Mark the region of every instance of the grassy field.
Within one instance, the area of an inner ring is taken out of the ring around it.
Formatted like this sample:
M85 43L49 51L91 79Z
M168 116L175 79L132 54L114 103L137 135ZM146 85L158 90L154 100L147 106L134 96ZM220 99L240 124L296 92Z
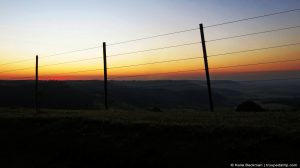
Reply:
M188 167L228 167L230 163L297 163L298 159L300 143L300 112L256 112L248 113L226 112L162 112L134 112L117 110L101 111L86 111L50 110L44 109L38 114L29 109L0 109L0 151L2 167L42 167L46 168L61 167Z

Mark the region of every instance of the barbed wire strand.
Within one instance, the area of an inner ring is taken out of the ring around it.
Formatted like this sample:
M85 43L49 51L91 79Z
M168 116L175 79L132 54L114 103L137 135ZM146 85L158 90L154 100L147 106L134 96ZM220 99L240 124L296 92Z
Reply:
M7 78L1 79L2 81L5 80L23 80L28 79L32 79L35 77L30 76L32 77L23 77L11 78Z
M280 60L276 61L264 62L257 63L245 64L233 65L227 66L217 67L209 68L212 69L221 69L232 68L237 67L248 66L259 65L270 64L279 63L288 62L299 61L300 59L291 59L289 60Z
M259 65L268 64L279 63L286 62L299 61L300 59L291 59L287 60L282 60L267 62L262 62L250 64L243 64L227 66L217 67L213 67L209 69L220 69L236 67L247 66ZM123 76L112 76L111 79L120 78L124 78L135 77L151 75L156 75L154 74L143 74L139 75ZM204 70L206 69L194 69L190 70L176 71L172 72L156 73L157 74L163 74L176 73L196 71ZM87 72L103 70L104 69L92 69L90 70L76 71L64 73L59 74L59 75L66 74L78 73ZM52 74L51 76L53 76Z
M268 62L264 62L249 64L243 64L227 66L219 67L215 67L209 69L220 69L236 67L248 66L259 65L268 64L279 63L286 62L299 61L300 59L292 59L288 60L281 60ZM144 76L151 75L156 75L154 74L140 74L142 75L138 75L122 76L111 76L113 77L109 79L125 78L128 78ZM172 72L156 73L157 74L165 74L181 72L199 71L201 70L202 71L206 69L193 69L191 70L176 71Z
M63 52L49 55L43 56L39 56L39 58L45 58L57 56L61 55L70 54L72 53L85 51L95 49L102 48L102 46L95 46L97 47L92 47L88 48L75 50ZM33 57L32 59L28 59L20 60L9 62L2 64L0 64L0 66L12 64L24 62L32 60L34 60Z
M124 68L131 67L142 66L147 65L156 64L172 62L178 61L189 60L202 58L204 57L189 57L191 58L179 59L170 60L154 62L138 64L127 65L121 66L107 68L110 69ZM264 50L276 48L290 46L295 45L299 45L300 43L293 43L291 44L287 44L278 46L274 46L262 48L253 49L249 50L238 51L234 52L224 53L214 55L210 55L207 57L214 57L226 55L231 54L233 54L247 52L255 51Z
M131 78L135 77L150 76L163 75L177 73L193 72L203 70L205 69L193 69L191 70L184 70L180 71L166 72L161 73L149 74L132 75L128 76L113 76L109 79L113 79L126 78Z
M260 18L271 16L282 14L287 13L294 12L300 10L299 8L295 9L289 10L279 12L271 13L263 15L262 15L251 17L240 19L226 22L214 24L212 25L206 26L203 28L208 28L220 26L234 23L246 21Z
M107 68L108 69L113 69L124 68L131 67L142 66L156 64L166 63L173 62L188 60L198 59L200 58L204 58L202 57L189 57L191 58L179 59L168 60L162 61L152 62L139 64L135 64L129 65L119 66Z
M192 28L190 29L189 29L178 31L168 33L156 35L145 37L135 39L123 41L110 44L106 45L109 46L117 45L127 43L139 41L149 39L160 37L165 36L177 34L187 32L198 30L200 29L198 28Z
M230 52L217 54L211 55L206 56L208 57L216 57L226 55L236 54L241 53L250 52L264 50L272 49L277 48L292 46L299 45L300 43L292 43L283 45L272 46L268 47L260 48L245 50Z
M256 19L271 16L276 15L293 12L300 10L300 9L296 8L298 9L294 9L288 10L272 13L251 17L235 20L221 23L210 25L203 28L206 28L214 27L218 26L235 23L244 21ZM106 45L109 46L121 44L133 42L143 40L155 38L165 36L181 33L192 31L199 30L199 28L193 28L189 29L178 31L162 34L145 37L143 37L135 39L118 42L117 42L110 44Z
M168 46L156 48L149 49L143 50L134 51L125 53L116 54L107 56L107 57L111 57L127 55L139 53L153 51L165 49L180 47L185 46L193 45L197 44L201 44L203 42L198 41L198 42L187 43L183 44ZM212 42L222 40L236 38L248 36L260 34L273 32L278 31L287 30L297 28L299 28L300 26L292 26L294 27L289 27L277 29L270 30L259 32L252 33L239 35L215 39L206 41L207 42Z
M294 27L289 27L277 29L275 29L264 31L251 33L239 35L227 37L219 38L206 41L207 42L212 42L217 41L230 39L243 37L255 35L269 33L279 31L288 30L292 29L299 28L300 26L292 26Z
M13 64L25 62L32 61L35 59L22 59L24 60L19 60L15 61L2 64L0 64L0 66L8 65Z
M15 69L11 70L1 71L0 74L2 73L11 72L24 70L35 69L34 67L29 67L25 68Z
M186 46L198 44L202 43L198 41L199 42L186 43L184 44L174 45L162 47L149 49L141 50L129 52L117 54L111 55L106 56L108 57L112 57L126 55L140 53L144 52L148 52L153 51L166 49L173 48L181 47Z
M56 63L54 64L50 64L39 66L40 69L42 66L42 68L45 67L53 66L67 64L79 62L93 60L97 59L101 59L103 57L94 57L90 58L82 59L70 61Z
M47 58L61 55L70 54L72 53L85 51L90 50L101 48L103 47L101 46L95 46L97 47L93 47L82 49L74 50L58 53L49 55L38 57L41 58Z
M60 75L71 74L80 73L89 72L100 71L104 69L88 69L90 70L86 70L76 71L68 72L57 74L51 74L51 76ZM48 75L43 75L46 76Z

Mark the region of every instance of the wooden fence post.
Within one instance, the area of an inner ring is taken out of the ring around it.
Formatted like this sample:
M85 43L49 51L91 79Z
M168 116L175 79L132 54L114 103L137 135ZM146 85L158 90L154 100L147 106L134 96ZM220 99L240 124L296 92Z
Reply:
M209 99L210 109L212 113L214 110L212 95L211 88L210 80L209 69L207 57L206 47L205 40L203 24L198 25L200 26L200 32L202 45L203 55L205 66L206 78L208 91Z
M105 104L105 109L108 110L108 100L107 85L107 68L106 53L106 44L107 43L103 42L103 57L104 73L104 88Z
M38 114L39 110L39 94L38 91L39 93L38 89L39 91L38 83L39 85L38 79L39 81L38 72L38 55L36 55L36 60L35 75L35 109Z

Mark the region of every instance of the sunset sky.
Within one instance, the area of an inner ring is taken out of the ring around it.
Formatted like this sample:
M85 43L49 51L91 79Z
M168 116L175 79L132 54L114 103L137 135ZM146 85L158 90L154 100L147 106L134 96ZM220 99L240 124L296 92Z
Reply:
M99 0L43 0L0 0L0 79L16 79L34 76L35 54L40 56L40 78L46 80L57 79L102 79L102 47L94 49L49 57L54 54L100 46L105 42L109 45L114 43L151 36L184 30L198 28L201 22L205 26L277 12L300 8L300 0L150 0L113 0L109 1ZM197 57L202 57L202 51L201 44L194 44L181 47L111 57L107 59L109 79L128 79L117 77L151 74L145 77L138 77L130 79L203 79L203 58L142 66L118 68L114 67ZM261 71L270 73L264 73L264 78L283 77L287 75L294 76L299 75L300 65L300 45L291 46L236 54L232 54L209 58L209 65L211 69L212 79L252 79L254 75ZM300 43L300 27L286 30L238 38L216 41L207 43L207 49L208 55L214 55L224 53L297 43ZM300 10L297 11L220 26L205 28L206 41L220 38L289 27L300 26ZM200 41L199 29L187 32L117 45L107 46L107 56L124 53L196 42ZM219 68L239 65L272 62L283 61L286 62L227 68ZM45 66L47 65L79 60L93 58L89 60L53 66ZM11 63L23 59L30 61ZM24 70L10 71L10 70L29 68ZM79 73L70 73L76 71L88 71ZM168 73L178 71L178 73L168 74Z

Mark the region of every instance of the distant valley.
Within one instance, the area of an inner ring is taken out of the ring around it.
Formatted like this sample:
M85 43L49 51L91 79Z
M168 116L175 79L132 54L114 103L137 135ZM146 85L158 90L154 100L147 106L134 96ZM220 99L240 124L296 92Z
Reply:
M132 110L142 109L143 110L150 110L157 107L163 111L181 110L186 111L208 111L208 95L205 81L180 80L154 80L152 81L109 81L108 85L109 105L112 108ZM239 104L247 100L252 100L257 102L266 108L270 111L298 111L300 108L300 92L299 88L300 84L300 80L288 81L280 81L272 82L268 81L250 82L245 83L241 82L221 80L212 81L213 94L213 98L216 109L220 111L232 110ZM103 81L98 81L40 81L39 91L40 103L41 108L68 109L102 109L104 100ZM0 102L1 107L21 108L19 107L30 108L34 107L34 81L0 81L0 91L1 95Z

